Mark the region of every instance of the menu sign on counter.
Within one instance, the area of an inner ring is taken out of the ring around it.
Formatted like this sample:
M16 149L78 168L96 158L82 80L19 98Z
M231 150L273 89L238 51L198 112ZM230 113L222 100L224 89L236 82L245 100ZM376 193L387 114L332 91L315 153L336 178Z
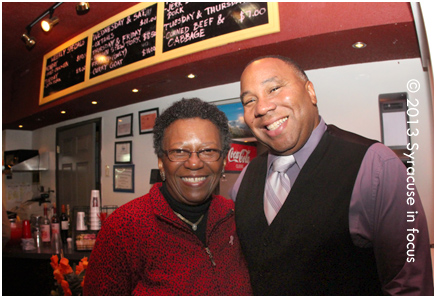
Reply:
M45 61L45 69L43 85L43 98L82 82L85 80L85 68L86 58L87 42L88 38L87 37L59 51Z
M164 16L163 41L163 52L165 52L204 40L268 23L268 2L243 3L237 2L225 2L221 3L215 2L165 2Z
M157 3L146 8L142 9L115 22L106 27L99 30L92 35L92 53L91 58L90 79L119 68L155 55L156 17L157 19Z

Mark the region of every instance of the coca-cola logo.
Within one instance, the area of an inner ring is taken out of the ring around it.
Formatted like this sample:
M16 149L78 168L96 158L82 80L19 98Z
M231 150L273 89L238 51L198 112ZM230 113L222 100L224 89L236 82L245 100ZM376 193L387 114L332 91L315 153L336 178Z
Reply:
M251 150L245 149L243 149L240 151L234 149L236 148L232 147L229 152L228 155L228 162L243 163L248 164L250 161L250 156Z

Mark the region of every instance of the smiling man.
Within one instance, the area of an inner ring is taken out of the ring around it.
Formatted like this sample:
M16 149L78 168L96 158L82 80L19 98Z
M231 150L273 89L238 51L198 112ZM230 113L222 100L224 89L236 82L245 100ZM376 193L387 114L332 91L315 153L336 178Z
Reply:
M256 138L268 148L267 152L254 159L242 172L232 191L232 197L236 202L236 225L242 248L248 264L254 295L433 295L433 284L428 231L424 212L418 194L414 206L407 206L406 168L392 151L380 143L326 124L318 114L317 99L314 87L302 69L290 59L278 56L266 56L250 62L241 76L241 100L244 107L244 119ZM414 239L414 262L409 258L407 228L420 230ZM411 224L406 219L407 211L419 212L420 217Z

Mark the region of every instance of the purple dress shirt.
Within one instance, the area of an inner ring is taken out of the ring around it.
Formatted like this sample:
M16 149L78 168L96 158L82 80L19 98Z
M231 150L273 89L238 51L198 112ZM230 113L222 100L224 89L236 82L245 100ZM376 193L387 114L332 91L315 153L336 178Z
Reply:
M433 281L428 229L424 211L417 191L411 179L407 180L409 176L406 169L394 152L381 143L374 143L366 152L356 179L350 203L349 218L350 235L354 244L359 247L373 247L383 292L388 295L433 295ZM287 171L292 186L302 168L318 144L327 127L324 121L320 116L320 123L315 129L306 143L298 152L294 153L296 164ZM245 167L232 189L230 196L235 201L238 190L247 167ZM277 157L269 153L268 160L268 169ZM407 201L411 196L414 200L414 205L409 205Z

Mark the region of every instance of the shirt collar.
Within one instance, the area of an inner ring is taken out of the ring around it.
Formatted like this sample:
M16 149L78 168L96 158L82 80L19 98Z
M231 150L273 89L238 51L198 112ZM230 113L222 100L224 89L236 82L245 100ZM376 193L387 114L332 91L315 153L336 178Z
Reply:
M309 138L303 147L294 154L295 159L299 169L303 169L302 168L316 147L320 141L323 135L327 128L326 124L320 115L319 117L320 119L318 126L314 129ZM275 159L280 157L269 153L268 156L268 170Z

